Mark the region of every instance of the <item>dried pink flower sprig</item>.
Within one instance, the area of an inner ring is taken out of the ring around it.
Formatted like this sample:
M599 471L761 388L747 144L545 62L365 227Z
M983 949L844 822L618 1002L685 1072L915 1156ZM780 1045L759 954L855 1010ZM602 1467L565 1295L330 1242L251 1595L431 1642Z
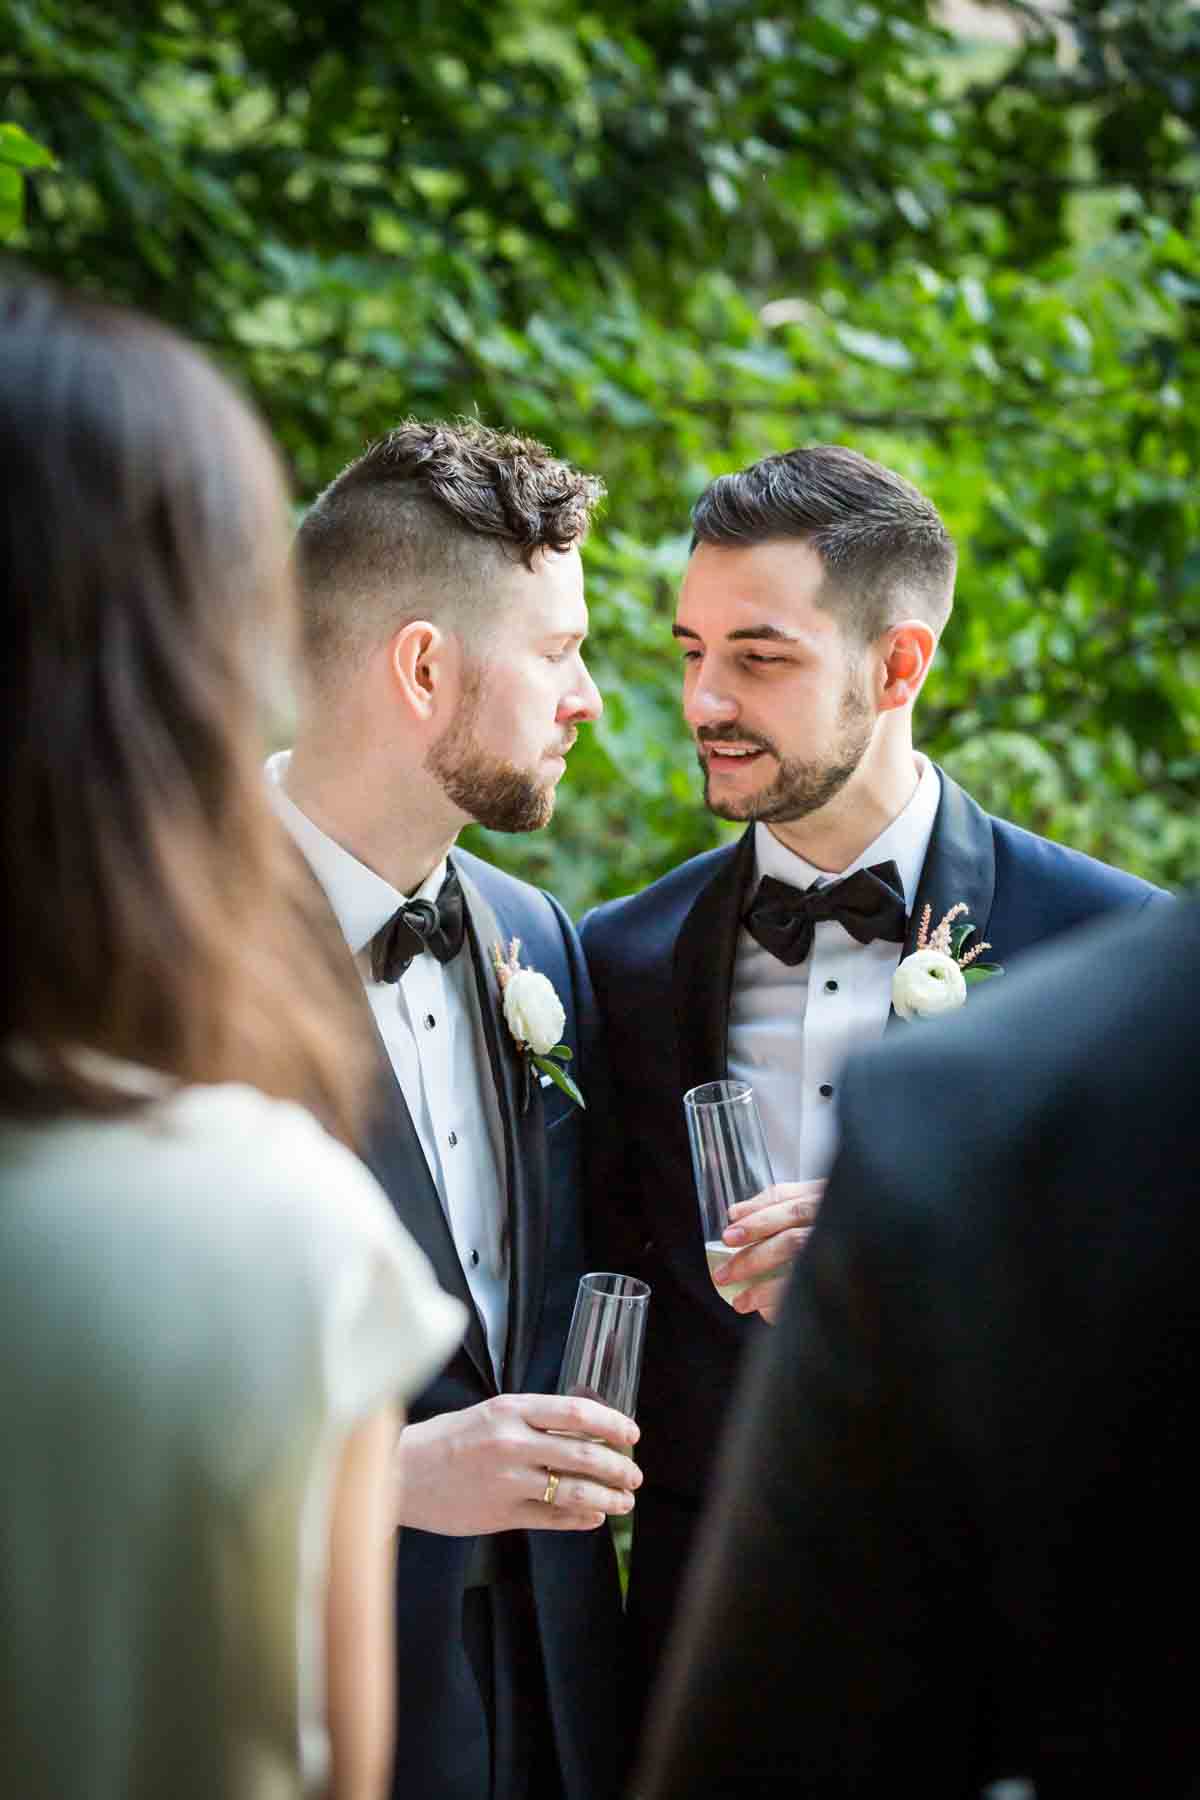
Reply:
M961 954L961 942L976 928L968 926L952 930L954 920L968 911L966 903L958 903L950 909L931 933L929 929L932 913L931 905L926 903L921 916L916 943L917 950L932 949L950 957L963 969L969 967L983 952L992 947L988 941L982 941L965 954Z
M492 954L493 964L502 994L511 977L520 972L519 955L522 940L514 936L510 941L506 955L502 946L498 943L492 946Z

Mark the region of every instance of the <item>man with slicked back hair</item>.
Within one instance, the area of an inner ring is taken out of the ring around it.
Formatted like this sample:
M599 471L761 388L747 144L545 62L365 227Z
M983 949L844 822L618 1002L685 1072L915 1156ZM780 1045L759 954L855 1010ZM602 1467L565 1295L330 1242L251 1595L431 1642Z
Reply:
M747 824L738 842L691 859L638 895L597 908L580 930L608 1040L621 1135L593 1172L599 1253L651 1282L654 1292L639 1410L645 1483L635 1522L629 1604L639 1692L645 1700L672 1615L742 1353L778 1310L786 1271L806 1240L835 1151L838 1091L846 1056L890 1031L937 1030L936 1023L903 1023L891 1003L897 968L947 916L964 931L958 954L1011 967L1032 946L1111 908L1145 906L1157 893L1145 883L985 814L956 783L913 748L911 715L953 605L956 549L934 505L906 479L847 447L814 444L714 480L695 505L693 544L673 627L683 662L683 708L699 754L706 804L718 817ZM707 1271L681 1101L686 1089L727 1078L751 1084L762 1115L775 1185L740 1208L713 1278ZM913 1094L914 1129L925 1129L932 1097ZM988 1005L988 985L971 986L971 1006Z

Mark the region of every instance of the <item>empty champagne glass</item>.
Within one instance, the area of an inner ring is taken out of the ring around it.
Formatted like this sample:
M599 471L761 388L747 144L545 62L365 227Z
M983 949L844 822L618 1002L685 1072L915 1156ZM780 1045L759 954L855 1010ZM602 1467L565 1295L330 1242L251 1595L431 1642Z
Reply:
M591 1398L633 1418L635 1411L641 1369L650 1287L636 1278L609 1272L587 1273L580 1279L558 1385L558 1394Z
M754 1197L773 1183L765 1136L752 1087L741 1081L716 1081L689 1089L683 1100L700 1210L705 1255L711 1276L736 1252L722 1242L731 1205ZM729 1303L754 1282L735 1282L715 1289Z

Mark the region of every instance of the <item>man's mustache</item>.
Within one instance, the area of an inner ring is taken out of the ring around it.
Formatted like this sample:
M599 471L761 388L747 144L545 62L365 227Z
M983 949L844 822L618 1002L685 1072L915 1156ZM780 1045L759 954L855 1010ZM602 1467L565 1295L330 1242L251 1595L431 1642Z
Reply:
M710 744L729 743L751 746L777 756L774 745L768 740L756 733L727 727L698 728L695 734L697 743L704 745Z

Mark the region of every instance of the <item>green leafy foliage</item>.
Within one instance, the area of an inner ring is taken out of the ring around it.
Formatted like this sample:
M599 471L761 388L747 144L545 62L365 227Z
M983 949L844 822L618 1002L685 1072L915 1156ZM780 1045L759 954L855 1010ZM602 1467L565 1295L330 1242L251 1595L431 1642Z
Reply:
M25 172L53 166L54 160L50 153L19 126L10 122L0 122L0 241L10 238L17 230L21 222Z
M994 811L1173 886L1200 874L1200 567L1198 444L1200 14L1184 0L1064 0L1054 29L1025 4L991 9L1016 35L984 47L951 37L921 0L803 0L770 10L758 0L428 0L348 9L317 0L241 9L217 0L0 0L0 111L56 157L29 182L17 248L44 269L162 314L209 347L251 389L282 442L303 498L399 416L469 413L535 433L607 481L610 496L587 551L593 664L607 710L574 750L552 829L520 840L470 834L486 855L554 888L574 910L642 883L726 832L705 814L678 703L679 671L668 623L688 544L688 507L712 475L805 440L846 441L902 470L934 497L962 547L958 604L917 716L921 742Z

